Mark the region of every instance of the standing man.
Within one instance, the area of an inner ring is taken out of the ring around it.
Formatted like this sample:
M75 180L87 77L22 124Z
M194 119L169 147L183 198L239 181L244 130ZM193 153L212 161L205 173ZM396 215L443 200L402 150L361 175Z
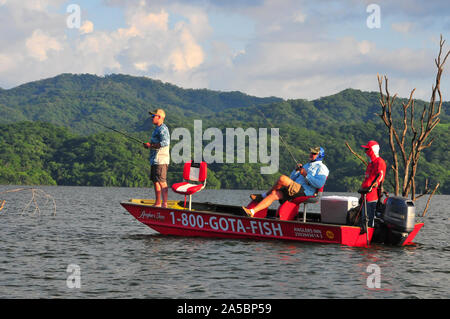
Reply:
M156 207L167 207L168 192L167 177L168 166L170 161L169 147L170 143L170 135L168 127L164 124L165 116L165 111L161 109L157 109L149 112L152 118L152 122L156 127L153 131L151 138L150 143L144 143L144 147L149 148L150 150L150 158L151 172L150 177L154 185L156 199L155 204ZM161 201L161 194L162 196L162 204Z
M376 141L372 140L365 145L361 145L361 147L365 148L365 153L370 161L366 169L364 182L362 182L361 189L365 189L367 191L366 195L367 206L368 226L373 228L374 219L377 203L379 198L379 194L378 190L385 178L386 174L386 163L379 155L380 146ZM364 219L366 215L364 212L364 204L363 209L362 221L364 226L365 221Z

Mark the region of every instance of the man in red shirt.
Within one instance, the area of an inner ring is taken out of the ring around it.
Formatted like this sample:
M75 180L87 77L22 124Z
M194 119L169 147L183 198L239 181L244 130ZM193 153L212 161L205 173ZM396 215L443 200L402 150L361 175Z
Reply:
M384 160L379 156L379 152L380 148L378 142L371 140L365 145L361 145L361 147L365 148L365 152L368 157L370 161L366 169L365 178L361 186L362 189L368 189L368 191L365 196L366 196L367 206L368 226L373 227L375 212L377 204L378 198L378 189L381 185L385 178L386 174L386 164ZM363 219L365 214L363 209ZM364 210L364 204L363 207Z

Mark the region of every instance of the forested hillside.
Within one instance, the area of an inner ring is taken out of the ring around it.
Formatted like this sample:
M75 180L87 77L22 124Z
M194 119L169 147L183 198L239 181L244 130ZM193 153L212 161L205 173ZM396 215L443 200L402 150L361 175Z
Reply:
M365 167L346 149L345 140L363 156L360 145L373 138L380 142L382 155L389 164L390 159L386 129L375 113L379 113L378 93L348 89L337 94L315 100L285 100L275 97L263 98L253 97L240 92L220 92L208 90L186 90L173 85L145 78L122 75L112 75L104 77L64 74L57 77L30 83L8 90L0 90L0 184L32 184L118 186L150 186L148 152L140 144L97 124L93 120L126 132L142 140L147 140L152 128L147 111L160 107L166 109L168 129L187 128L193 133L194 120L202 120L203 131L211 127L219 128L225 137L226 128L268 128L269 134L271 125L278 128L281 135L299 161L305 161L310 146L321 145L326 149L325 162L330 169L330 175L326 187L326 191L354 191L358 189ZM287 175L295 164L280 140L280 166L278 174L262 175L259 168L267 164L216 163L209 164L208 188L221 188L265 189L282 173ZM439 192L450 194L450 156L447 144L449 137L449 101L443 107L440 123L433 133L435 139L431 148L426 149L420 161L417 182L419 191L426 177L434 185L438 180L441 184ZM181 164L172 164L169 173L169 183L179 181L181 177ZM420 112L426 101L416 101L416 111ZM401 99L397 99L397 119L401 116ZM211 141L203 140L203 148ZM388 180L393 176L388 171ZM178 142L172 141L172 147Z
M79 75L62 74L56 77L39 81L28 83L12 89L0 91L0 123L8 123L27 120L32 121L43 121L70 128L74 133L89 134L103 129L88 119L94 119L129 131L148 130L149 126L145 126L149 111L159 107L164 108L170 116L171 123L178 125L184 124L186 117L191 118L200 114L205 115L228 109L265 104L283 100L279 98L257 98L238 92L221 92L206 90L186 90L170 84L142 77L134 77L126 75L113 75L102 77L87 74Z

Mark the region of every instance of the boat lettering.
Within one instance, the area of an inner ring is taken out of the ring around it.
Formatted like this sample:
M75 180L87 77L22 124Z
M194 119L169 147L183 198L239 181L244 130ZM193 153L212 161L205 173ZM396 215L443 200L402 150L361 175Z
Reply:
M255 220L251 220L250 223L251 230L253 234L259 233L260 234L270 236L283 236L281 226L281 224L277 223L263 222Z
M181 222L183 226L187 226L203 228L205 223L201 215L188 214L184 213L182 214L181 215ZM172 221L175 225L175 219L173 211L172 213L171 211Z
M318 238L320 239L323 238L322 233L323 232L319 229L314 229L302 227L294 227L294 230L295 236L299 237Z
M201 228L209 227L214 230L227 231L243 233L252 232L250 233L271 236L283 236L282 228L280 223L273 223L267 221L251 220L250 219L249 226L246 227L241 219L226 217L206 216L186 213L181 213L181 218L176 218L174 212L170 212L172 224L176 224L181 222L181 225L186 227Z
M211 216L209 219L209 224L213 230L219 230L226 231L230 230L233 232L246 232L245 228L241 220L239 219L220 217L218 220L216 216Z
M158 211L156 214L151 212L147 212L144 210L143 209L139 217L139 218L146 219L163 220L165 220L165 216L161 215Z

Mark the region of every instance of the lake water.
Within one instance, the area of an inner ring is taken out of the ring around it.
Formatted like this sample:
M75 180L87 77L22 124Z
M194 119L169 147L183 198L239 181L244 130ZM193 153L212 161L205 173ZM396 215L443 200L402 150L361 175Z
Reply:
M153 190L143 188L58 187L35 187L44 191L56 200L56 214L51 204L38 197L41 213L33 213L33 209L21 212L31 198L31 191L12 192L0 194L7 202L0 214L0 244L0 298L198 298L203 299L222 298L450 298L450 271L449 212L450 196L434 195L423 228L415 239L416 245L407 247L373 246L369 248L355 248L338 245L272 241L184 238L162 236L134 219L119 203L132 198L152 198ZM205 190L194 196L194 200L238 205L247 204L250 190ZM372 273L370 264L380 268L380 288L368 288L367 279ZM74 269L78 269L80 287L68 287L67 278L75 274ZM421 213L426 202L425 197L417 202L416 213ZM0 193L17 188L13 186L1 186ZM170 193L170 199L184 199L181 195Z

